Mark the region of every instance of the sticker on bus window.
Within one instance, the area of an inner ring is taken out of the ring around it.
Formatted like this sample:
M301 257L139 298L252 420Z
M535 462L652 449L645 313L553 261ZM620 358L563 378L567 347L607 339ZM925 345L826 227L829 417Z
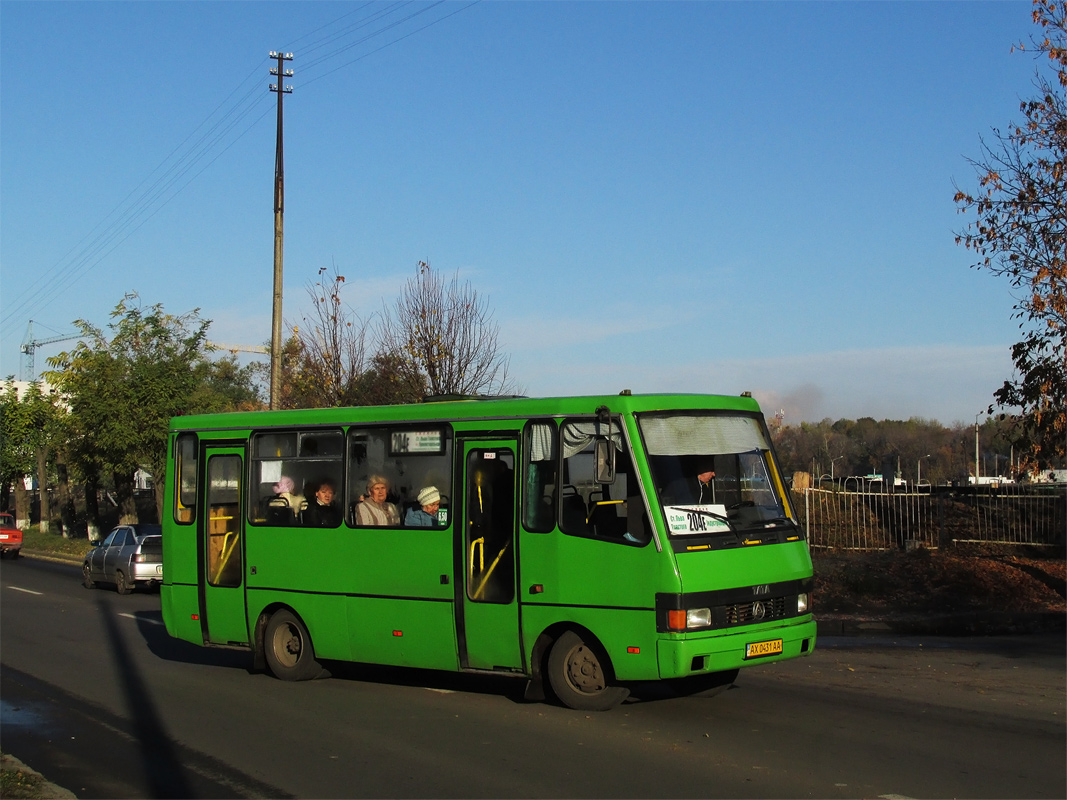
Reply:
M425 431L397 431L392 433L391 440L391 454L434 453L439 454L444 452L444 440L441 430L429 430Z
M669 532L676 535L705 534L729 531L730 527L726 520L727 514L725 505L717 504L713 505L674 505L665 507Z

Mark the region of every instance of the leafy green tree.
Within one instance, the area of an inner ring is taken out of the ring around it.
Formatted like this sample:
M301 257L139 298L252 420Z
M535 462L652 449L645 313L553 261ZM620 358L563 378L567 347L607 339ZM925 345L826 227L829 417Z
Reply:
M38 474L38 454L42 451L53 452L59 440L59 424L62 414L53 397L42 392L40 383L34 381L20 399L13 381L9 379L0 395L0 503L5 508L10 508L8 494L9 486L15 486L17 519L28 519L28 508L25 503L23 477Z
M1016 374L994 393L996 406L1022 409L1016 420L1016 439L1030 441L1029 466L1034 470L1062 464L1067 453L1067 176L1067 6L1055 0L1034 0L1032 16L1040 31L1028 48L1020 43L1019 50L1033 50L1051 66L1051 75L1039 68L1034 81L1035 96L1020 103L1023 121L1004 132L995 128L992 142L982 141L980 158L969 160L978 177L978 191L971 193L955 187L958 211L975 217L966 229L958 234L955 240L980 257L973 266L1009 280L1015 299L1014 311L1024 338L1011 348Z
M153 475L157 510L161 512L165 468L167 432L171 416L230 408L239 395L244 401L256 396L255 388L243 384L244 377L232 362L217 366L207 358L206 335L210 322L199 317L197 310L178 316L166 313L160 304L142 307L136 294L126 296L112 312L107 332L81 319L75 322L83 338L76 348L48 360L53 370L46 376L70 406L68 433L70 462L87 481L87 496L97 480L113 480L123 522L137 519L133 495L133 474L141 467Z

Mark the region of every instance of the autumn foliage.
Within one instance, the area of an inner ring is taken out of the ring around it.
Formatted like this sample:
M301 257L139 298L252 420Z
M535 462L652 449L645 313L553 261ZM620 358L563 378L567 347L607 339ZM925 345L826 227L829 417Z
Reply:
M974 194L957 188L955 199L959 212L974 218L955 240L979 256L973 266L1009 280L1015 300L1014 315L1018 320L1023 339L1011 348L1016 372L994 395L998 407L1022 410L1014 417L1019 442L1029 445L1029 467L1038 469L1062 465L1067 445L1067 206L1065 202L1065 153L1067 149L1067 6L1050 0L1035 0L1032 15L1039 30L1029 45L1017 44L1017 50L1037 53L1039 63L1034 82L1035 95L1019 104L1024 120L1004 131L994 128L992 140L982 140L982 157L970 160L979 181Z

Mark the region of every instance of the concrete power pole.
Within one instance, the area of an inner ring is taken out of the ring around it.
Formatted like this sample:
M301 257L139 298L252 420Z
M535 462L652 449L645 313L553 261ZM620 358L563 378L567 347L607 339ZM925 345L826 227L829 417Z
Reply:
M293 91L292 86L283 86L283 79L293 76L293 69L283 70L282 63L293 59L293 54L271 51L270 57L277 60L277 67L270 68L270 74L278 77L278 84L270 84L270 90L278 94L277 117L275 183L274 202L274 263L270 385L270 409L279 409L281 388L283 254L284 177L283 156L283 95Z

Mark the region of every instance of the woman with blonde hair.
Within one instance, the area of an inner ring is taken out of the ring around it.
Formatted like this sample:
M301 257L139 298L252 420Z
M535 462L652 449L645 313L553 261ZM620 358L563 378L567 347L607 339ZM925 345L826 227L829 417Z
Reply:
M399 512L394 504L387 502L386 498L389 490L388 481L382 475L371 475L367 482L367 492L362 501L356 506L356 521L358 525L369 526L394 526L400 524Z

